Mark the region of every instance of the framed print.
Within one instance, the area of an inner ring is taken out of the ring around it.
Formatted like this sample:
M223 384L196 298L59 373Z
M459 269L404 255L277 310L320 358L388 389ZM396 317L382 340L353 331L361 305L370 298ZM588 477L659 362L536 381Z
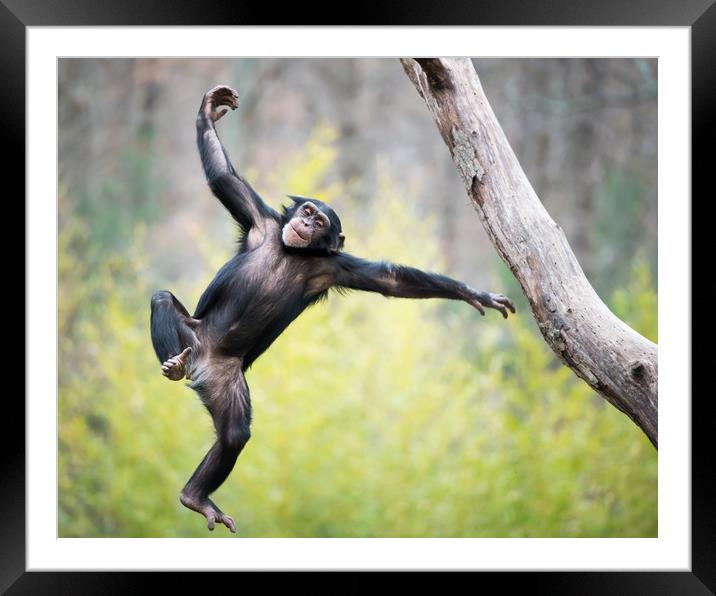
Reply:
M359 25L266 25L263 9L212 12L189 2L166 8L96 3L1 5L5 120L10 172L25 170L26 272L26 404L9 402L8 420L25 420L26 439L7 448L2 587L10 593L128 591L148 571L177 572L182 585L206 586L205 576L186 571L235 571L262 585L269 571L341 571L356 592L378 578L368 571L480 571L500 585L556 593L708 593L715 589L713 491L709 486L707 399L691 392L691 185L705 169L705 158L688 143L705 133L714 97L712 67L716 13L711 1L680 6L594 3L523 7L504 1L477 11L466 2L440 11L418 2L408 10L366 14ZM305 574L282 574L296 586L312 580Z

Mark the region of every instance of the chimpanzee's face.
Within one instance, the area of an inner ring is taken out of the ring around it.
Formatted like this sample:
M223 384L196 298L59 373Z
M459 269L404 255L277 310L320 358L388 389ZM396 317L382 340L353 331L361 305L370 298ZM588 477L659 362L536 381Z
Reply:
M328 217L318 209L316 205L310 201L306 201L297 208L288 222L284 225L282 236L284 243L288 246L298 248L304 248L309 246L330 230L331 223Z
M332 253L338 252L342 248L344 236L341 232L341 224L337 216L329 206L319 201L293 198L295 204L293 208L286 213L286 222L282 230L282 240L285 246L292 248L317 250Z

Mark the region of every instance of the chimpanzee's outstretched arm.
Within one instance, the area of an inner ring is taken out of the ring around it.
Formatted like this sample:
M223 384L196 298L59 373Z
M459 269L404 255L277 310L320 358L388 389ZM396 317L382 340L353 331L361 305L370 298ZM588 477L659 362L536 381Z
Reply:
M425 272L414 268L381 261L371 261L355 257L346 253L340 253L334 257L335 269L334 285L345 288L375 292L388 296L410 298L440 298L462 300L470 304L484 315L484 308L495 308L506 318L508 309L514 313L515 309L510 299L503 295L477 291L464 283L439 274Z
M266 218L278 219L279 215L267 205L248 183L236 172L216 132L215 122L227 113L228 108L236 109L238 102L238 95L236 91L227 86L222 85L214 88L205 94L196 121L198 146L204 171L211 190L228 210L246 234L254 226L261 229ZM228 107L218 112L220 106Z

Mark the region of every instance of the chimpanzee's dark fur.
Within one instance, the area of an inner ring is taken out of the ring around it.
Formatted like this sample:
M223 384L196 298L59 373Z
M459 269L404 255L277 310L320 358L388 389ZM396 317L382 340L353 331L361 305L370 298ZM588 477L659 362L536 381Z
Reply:
M515 311L510 301L504 296L477 291L463 283L441 275L385 262L367 261L342 252L343 236L340 219L329 206L319 200L291 196L293 203L280 214L270 207L234 169L216 133L215 122L227 111L217 112L218 105L236 109L237 93L228 87L218 86L205 95L197 119L197 140L202 163L210 188L238 223L241 232L238 251L218 272L201 297L193 317L169 291L158 292L152 298L151 334L154 348L167 376L178 379L186 375L213 417L217 440L188 482L181 494L181 503L207 517L210 530L217 521L235 531L234 521L208 498L225 480L250 436L251 402L244 372L306 307L327 296L329 288L365 290L389 296L412 298L441 298L463 300L483 312L483 307L497 308L506 316L508 309Z

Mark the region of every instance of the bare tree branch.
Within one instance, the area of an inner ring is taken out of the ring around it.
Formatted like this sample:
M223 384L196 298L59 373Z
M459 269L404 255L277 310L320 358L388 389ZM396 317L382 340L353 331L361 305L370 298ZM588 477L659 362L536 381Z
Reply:
M645 433L654 445L658 447L658 353L656 345L639 334L615 316L601 300L587 280L561 229L550 217L531 186L490 106L471 61L467 59L401 59L405 71L426 103L451 154L477 212L493 244L522 287L545 340L566 365L610 403L630 417Z

